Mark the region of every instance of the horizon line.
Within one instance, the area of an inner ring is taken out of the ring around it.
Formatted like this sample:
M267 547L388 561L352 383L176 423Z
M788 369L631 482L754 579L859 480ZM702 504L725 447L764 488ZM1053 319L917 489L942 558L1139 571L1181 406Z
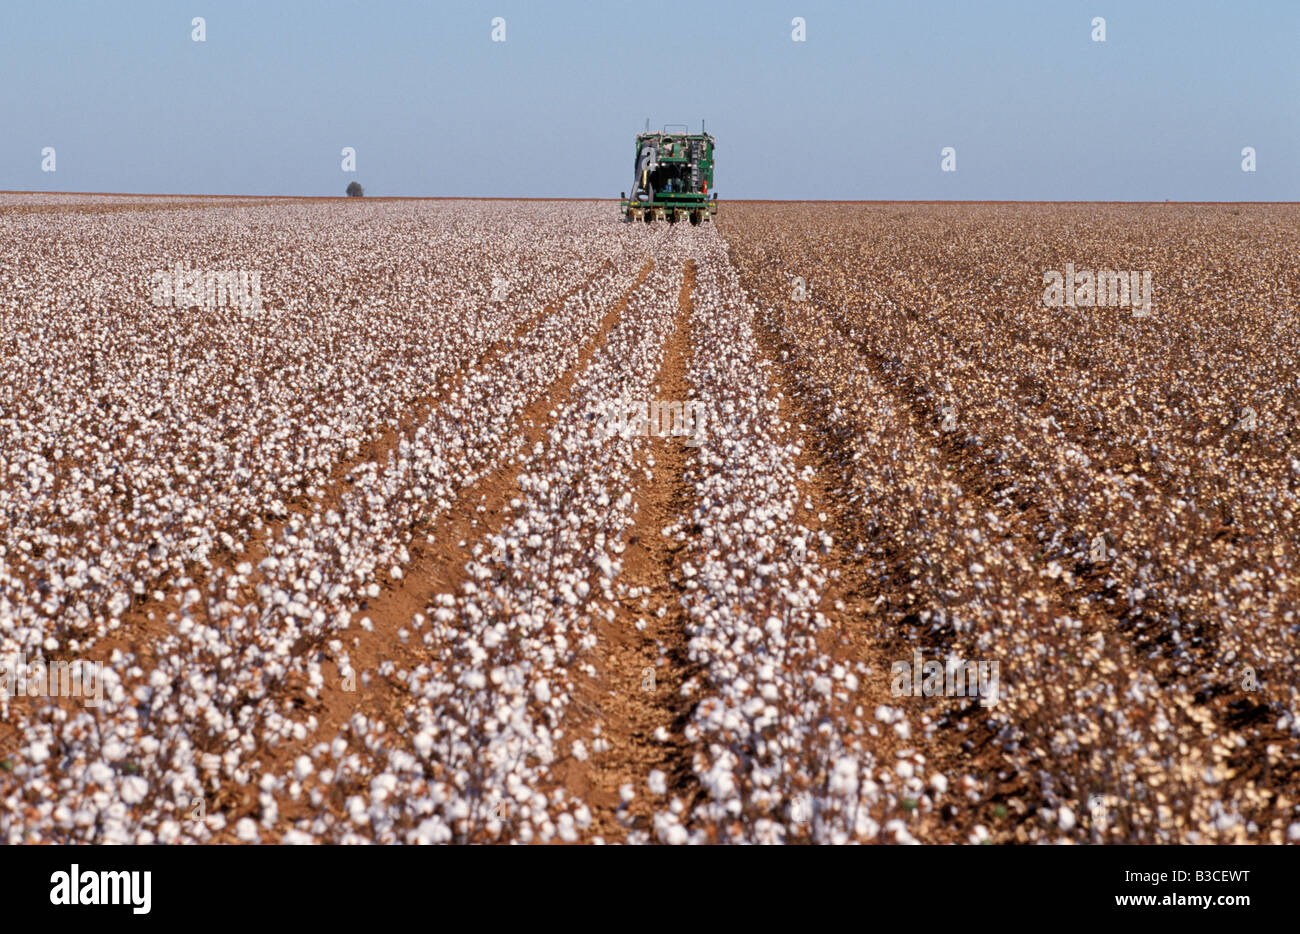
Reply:
M172 198L316 201L503 201L548 202L619 202L626 199L592 196L549 197L545 196L444 196L422 195L308 195L137 193L90 191L53 191L0 189L0 194L115 197L120 198ZM1298 205L1300 201L1270 200L1265 201L1119 200L1093 199L1075 200L1003 199L855 199L732 198L717 203L821 204L1006 204L1017 205L1102 204L1158 205L1163 204L1209 205Z

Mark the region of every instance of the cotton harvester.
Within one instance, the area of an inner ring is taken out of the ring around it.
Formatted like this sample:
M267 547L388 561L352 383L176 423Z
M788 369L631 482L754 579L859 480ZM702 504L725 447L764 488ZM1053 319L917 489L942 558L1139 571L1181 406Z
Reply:
M689 134L685 125L666 125L662 133L650 131L647 119L647 129L636 137L635 177L631 197L621 194L621 210L628 221L643 220L647 223L657 220L677 221L688 218L694 226L717 213L717 194L713 192L714 138L704 132L703 122L700 134ZM679 126L681 132L670 132Z

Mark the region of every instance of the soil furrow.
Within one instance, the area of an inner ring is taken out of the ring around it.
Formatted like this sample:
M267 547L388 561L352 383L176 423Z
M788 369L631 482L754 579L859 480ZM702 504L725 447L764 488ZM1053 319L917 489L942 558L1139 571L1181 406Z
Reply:
M646 782L654 770L664 773L668 794L691 804L699 788L690 766L683 730L692 708L680 689L694 669L687 656L680 562L685 544L663 534L663 530L691 511L694 496L683 475L692 455L684 437L652 433L649 445L648 473L632 493L637 524L627 533L613 621L597 617L596 677L577 681L569 728L584 735L596 731L607 748L587 762L570 781L581 784L593 817L590 835L609 841L622 839L629 828L649 832L654 805ZM696 272L694 261L688 260L684 269L676 328L666 345L656 383L656 401L685 402L691 395L685 366L690 353L692 301ZM621 808L620 789L630 786L634 796Z

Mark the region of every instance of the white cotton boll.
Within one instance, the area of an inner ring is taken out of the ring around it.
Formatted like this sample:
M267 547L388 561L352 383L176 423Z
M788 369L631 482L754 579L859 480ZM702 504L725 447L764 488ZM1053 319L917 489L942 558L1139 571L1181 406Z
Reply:
M853 758L846 756L836 761L830 783L830 790L835 793L852 795L858 789L858 780L857 776L858 764Z
M373 778L370 784L370 793L373 800L377 802L382 802L388 799L397 786L397 777L387 772Z
M397 581L403 578L403 570L397 565L392 565L389 570L390 577Z
M903 843L910 839L910 834L904 822L899 819L890 819L884 826L884 832L888 835L893 834L896 842Z
M236 835L239 840L246 843L251 843L259 841L260 837L256 823L251 818L245 817L239 820L236 825Z
M857 808L857 816L854 826L854 831L858 837L864 840L872 840L876 838L880 831L879 824L869 816L866 808Z
M1075 825L1075 817L1071 809L1067 806L1061 806L1058 812L1058 825L1062 831L1070 831Z
M312 774L314 770L314 766L310 757L306 755L301 755L295 760L294 767L294 774L300 780L304 780Z
M942 794L946 792L948 785L948 780L943 774L935 773L930 778L930 784L935 793Z
M620 786L619 793L621 801L625 803L631 802L635 797L635 790L632 783L625 783ZM1300 828L1300 824L1295 824L1292 829Z
M355 823L360 824L364 824L368 819L365 813L365 802L359 795L353 795L347 800L346 805L350 819Z
M142 801L148 792L148 783L144 778L137 776L128 776L123 779L120 786L120 797L126 804L136 804Z
M571 748L573 756L579 761L586 761L588 757L588 753L585 744L580 740L575 740L572 744Z
M416 842L427 845L445 843L452 839L452 830L444 822L437 818L429 818L422 822L416 830Z
M27 755L31 762L38 764L45 762L49 757L48 745L42 742L35 742L29 745Z
M650 772L648 776L648 787L652 794L659 796L666 795L667 789L666 774L661 770L655 769Z
M576 824L579 828L586 829L591 826L592 816L590 811L585 804L580 804L576 809L573 816Z

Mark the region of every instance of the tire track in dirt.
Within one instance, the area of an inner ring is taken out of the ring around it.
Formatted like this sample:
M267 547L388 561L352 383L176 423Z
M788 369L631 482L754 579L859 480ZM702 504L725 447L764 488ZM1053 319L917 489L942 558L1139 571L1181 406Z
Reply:
M593 814L588 836L620 841L629 829L650 833L654 804L647 792L647 778L653 769L665 773L668 792L691 807L700 790L691 766L684 731L694 705L682 695L682 686L700 666L689 662L680 563L685 544L662 534L664 529L691 511L695 500L684 473L691 457L683 438L651 433L647 462L649 474L632 492L637 521L626 537L613 620L596 615L597 650L592 661L597 677L576 680L567 732L595 736L606 748L584 763L569 761L565 785L588 804ZM656 401L685 402L691 395L687 375L696 267L691 259L684 266L676 328L666 344L656 382ZM635 796L621 809L620 787L630 785Z

